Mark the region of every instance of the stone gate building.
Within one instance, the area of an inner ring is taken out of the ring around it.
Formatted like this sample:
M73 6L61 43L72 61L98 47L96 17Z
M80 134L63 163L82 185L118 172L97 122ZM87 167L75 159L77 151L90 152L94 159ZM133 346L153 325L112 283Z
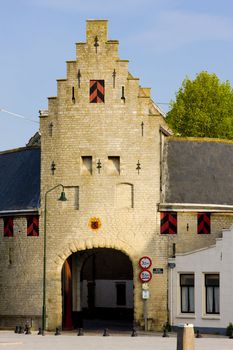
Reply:
M141 87L138 80L128 72L128 61L118 58L118 40L107 40L107 20L87 20L86 43L76 43L76 60L67 62L67 78L57 80L57 96L48 98L48 110L40 110L40 123L41 145L36 145L32 140L26 148L3 152L0 156L0 187L2 191L0 210L0 230L1 234L0 251L0 303L1 327L29 320L36 326L41 325L43 296L44 291L46 307L46 329L61 327L68 329L79 326L85 317L98 318L101 314L108 318L112 315L123 320L127 318L141 326L147 321L149 329L160 329L169 319L168 288L168 259L176 254L207 246L220 236L222 227L229 227L233 221L232 188L232 143L192 139L175 139L166 125L165 116L150 97L150 89ZM139 262L142 257L150 257L152 264L143 275ZM56 201L64 189L67 201ZM43 270L46 261L46 279L43 285ZM44 231L46 227L46 250L44 253ZM139 278L139 274L145 280L149 280L145 286ZM149 292L142 297L142 287ZM7 168L13 169L7 177ZM28 189L27 184L35 184ZM19 166L15 168L16 158ZM40 185L40 204L38 187Z

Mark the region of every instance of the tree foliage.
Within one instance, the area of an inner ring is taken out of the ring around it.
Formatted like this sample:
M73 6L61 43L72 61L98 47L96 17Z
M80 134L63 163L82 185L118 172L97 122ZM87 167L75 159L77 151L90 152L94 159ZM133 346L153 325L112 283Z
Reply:
M183 82L181 87L176 95L176 101L172 101L170 110L167 114L166 120L168 124L175 133L181 136L190 136L203 137L224 138L233 139L233 90L228 80L222 83L216 75L203 71L197 75L195 79L193 80L186 78Z

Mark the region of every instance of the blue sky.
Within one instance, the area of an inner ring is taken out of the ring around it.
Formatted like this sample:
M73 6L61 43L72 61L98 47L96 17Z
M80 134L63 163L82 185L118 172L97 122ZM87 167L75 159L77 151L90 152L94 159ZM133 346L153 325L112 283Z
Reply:
M166 103L175 98L175 94L186 76L194 78L197 73L203 70L217 74L222 81L229 80L233 86L233 0L97 0L1 0L0 23L0 108L19 114L38 121L38 111L47 107L47 97L56 95L56 79L66 77L66 66L65 61L75 59L75 42L85 41L85 19L109 19L109 39L118 39L120 43L120 58L130 60L129 66L132 74L140 78L140 84L147 87L151 87L154 101L158 103ZM4 112L0 112L0 151L17 147L24 146L28 140L38 129L38 124L14 117Z

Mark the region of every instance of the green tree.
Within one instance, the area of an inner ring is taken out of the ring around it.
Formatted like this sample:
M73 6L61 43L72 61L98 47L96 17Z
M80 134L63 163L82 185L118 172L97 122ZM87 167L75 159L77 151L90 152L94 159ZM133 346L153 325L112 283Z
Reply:
M190 136L203 137L224 138L233 139L233 90L228 80L222 83L216 75L204 71L196 75L198 76L193 80L187 78L183 81L182 85L176 95L176 101L171 102L169 111L166 120L168 124L175 133L181 136Z

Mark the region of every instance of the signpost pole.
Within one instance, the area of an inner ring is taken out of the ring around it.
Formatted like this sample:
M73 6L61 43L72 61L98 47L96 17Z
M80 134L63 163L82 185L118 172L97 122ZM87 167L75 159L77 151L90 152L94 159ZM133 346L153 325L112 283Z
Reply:
M147 299L143 299L144 313L144 330L147 331L148 331L148 319L147 304Z
M147 300L149 297L149 286L146 284L151 280L152 276L152 273L148 270L151 266L152 265L152 261L150 257L146 256L143 256L139 261L139 265L142 270L139 274L139 277L142 283L142 290L143 308L144 326L144 330L147 331L148 331L148 317Z

